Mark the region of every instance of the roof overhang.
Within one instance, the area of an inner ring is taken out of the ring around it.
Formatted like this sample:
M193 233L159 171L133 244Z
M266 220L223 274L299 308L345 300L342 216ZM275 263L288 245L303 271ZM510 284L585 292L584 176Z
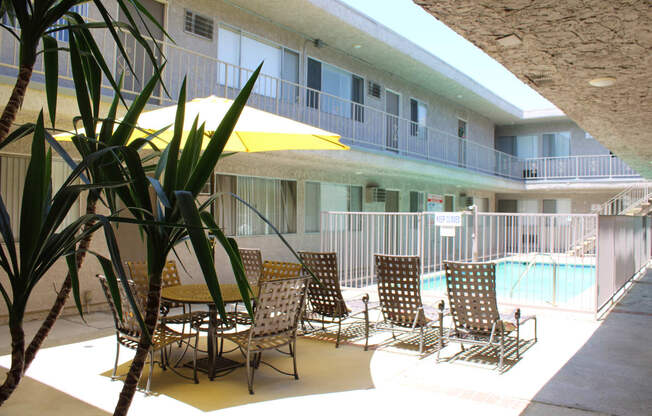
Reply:
M428 12L480 48L553 103L580 126L608 148L644 177L652 180L652 3L648 1L634 2L623 0L566 1L568 2L511 0L506 2L479 2L471 0L414 0ZM590 81L606 77L613 78L613 85L598 87L589 84ZM508 37L514 42L503 42Z

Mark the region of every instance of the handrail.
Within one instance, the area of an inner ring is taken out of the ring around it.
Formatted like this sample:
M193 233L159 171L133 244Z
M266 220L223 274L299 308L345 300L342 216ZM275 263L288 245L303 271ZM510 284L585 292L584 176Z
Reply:
M536 263L537 260L539 259L538 256L547 257L550 259L553 265L553 289L552 304L554 305L556 302L556 275L558 263L557 263L552 255L548 253L535 253L533 258L528 264L526 268L521 274L514 285L512 287L510 291L510 297L513 297L514 291L515 289L520 283L523 278Z

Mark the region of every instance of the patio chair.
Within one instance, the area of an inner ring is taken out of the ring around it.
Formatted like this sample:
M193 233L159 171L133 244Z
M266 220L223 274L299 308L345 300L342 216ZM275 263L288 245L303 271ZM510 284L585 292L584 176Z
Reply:
M261 250L259 249L245 248L239 248L239 252L243 263L245 274L250 286L252 289L258 286L262 273L263 266ZM238 311L239 302L234 304L233 311L229 311L227 314L228 319L242 325L251 325L251 320L248 313Z
M253 386L254 372L261 362L269 366L280 373L293 376L298 380L298 375L296 363L296 337L298 321L303 308L306 290L309 277L296 277L273 280L262 281L254 313L254 323L248 330L232 333L224 333L223 337L235 343L241 350L246 358L246 370L249 393L254 394ZM290 346L289 350L293 360L293 374L283 371L267 363L261 361L262 352L271 349L278 349L286 345Z
M118 283L121 303L122 319L119 315L106 279L103 275L97 275L113 316L117 340L116 354L112 376L112 380L120 378L117 374L117 368L119 359L120 345L136 351L142 331L136 317L136 313L127 299L123 285ZM152 335L152 346L149 352L149 373L145 391L145 395L151 394L151 381L154 363L154 351L161 351L161 360L160 364L164 370L168 368L183 378L191 379L175 371L173 367L168 364L167 347L171 347L175 343L186 341L190 344L189 340L194 338L193 370L193 379L196 385L199 381L197 375L197 349L199 337L199 332L189 333L181 333L170 328L166 317L161 317ZM140 296L135 296L136 304L141 314L144 310ZM132 293L136 293L137 287L133 281L128 281ZM190 320L194 319L196 315L187 314L182 318ZM195 319L193 326L199 325L200 319Z
M537 321L534 315L522 316L519 308L510 314L499 314L496 297L496 263L460 262L445 262L446 282L452 320L451 327L447 335L446 340L460 343L463 350L465 343L488 346L499 349L499 370L503 369L505 350L505 336L516 331L516 356L520 358L519 344L520 340L520 326L531 319L534 323L534 341L537 342Z
M328 253L316 252L298 252L304 263L319 279L321 283L311 280L308 289L308 301L310 308L304 315L304 320L320 322L324 331L326 323L337 323L338 328L335 348L339 347L341 334L342 321L349 318L360 318L361 313L365 324L365 352L368 348L369 328L369 295L365 294L361 297L365 310L354 313L348 308L341 291L337 263L337 255L333 252Z
M400 256L375 254L374 257L380 305L384 320L376 324L376 328L387 328L391 330L393 338L396 339L395 332L403 332L412 333L419 329L419 354L423 353L425 329L439 326L439 349L443 348L442 339L442 333L444 310L443 300L438 305L438 320L434 321L426 317L421 297L420 282L420 258L416 256Z
M301 275L303 266L299 263L276 261L270 261L268 260L263 263L260 280L259 281L260 283L272 280L279 280L291 278L295 278Z
M191 305L182 303L172 302L165 300L161 300L160 305L160 310L161 316L166 317L167 324L176 324L181 325L181 333L185 333L186 327L196 320L207 318L208 314L205 312L192 312ZM136 288L136 292L140 297L144 305L146 303L147 295L149 288L148 271L146 262L140 262L126 261L131 279L134 283ZM181 285L181 282L175 260L169 260L166 263L161 276L161 288L176 286ZM168 316L171 308L177 308L182 307L182 314L173 316Z

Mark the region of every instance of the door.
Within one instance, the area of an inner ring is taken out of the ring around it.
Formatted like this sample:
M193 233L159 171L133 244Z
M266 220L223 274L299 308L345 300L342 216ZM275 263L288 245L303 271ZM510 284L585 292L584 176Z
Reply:
M135 40L131 35L124 32L118 31L120 37L135 74L128 67L119 50L116 57L118 72L124 72L123 93L127 99L133 100L154 74L154 66L144 47ZM143 37L148 40L149 47L155 57L158 66L161 62L161 56L155 43L162 49L163 31L147 19L134 18L137 28ZM162 27L164 23L164 4L151 0L141 0L140 3ZM157 84L152 93L152 97L161 97L161 86ZM129 23L124 13L120 12L118 21ZM137 12L131 4L127 3L132 16L137 16ZM151 98L149 103L161 103L157 98ZM146 30L143 20L148 21Z
M398 144L399 140L398 136L399 126L399 121L398 116L400 115L399 111L400 103L400 96L390 90L386 90L386 149L394 151L398 151Z

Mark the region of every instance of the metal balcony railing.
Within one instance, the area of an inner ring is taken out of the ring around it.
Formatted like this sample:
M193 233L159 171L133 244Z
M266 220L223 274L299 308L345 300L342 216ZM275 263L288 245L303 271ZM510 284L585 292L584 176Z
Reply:
M619 159L608 156L576 156L561 158L522 159L470 140L459 138L456 134L431 126L426 126L386 112L371 105L354 102L286 80L264 74L264 67L247 105L315 126L342 135L342 142L358 149L417 160L429 161L504 178L529 181L607 178L634 178L639 176ZM149 103L156 105L175 105L181 82L187 77L187 99L214 95L234 99L253 71L221 61L211 56L166 42L159 42L167 63L163 72L163 83L171 96L166 95L164 88L157 86ZM131 36L123 35L123 41L137 74L132 74L125 68L124 59L118 58L114 42L106 31L94 31L93 34L109 65L116 74L125 73L124 94L127 98L135 98L145 81L153 75L153 69L142 47ZM0 75L14 75L18 65L18 43L13 37L5 33L0 33ZM68 56L60 57L60 82L62 86L72 87L72 78ZM32 82L43 82L42 58L38 57ZM104 79L107 94L111 93L109 82Z

